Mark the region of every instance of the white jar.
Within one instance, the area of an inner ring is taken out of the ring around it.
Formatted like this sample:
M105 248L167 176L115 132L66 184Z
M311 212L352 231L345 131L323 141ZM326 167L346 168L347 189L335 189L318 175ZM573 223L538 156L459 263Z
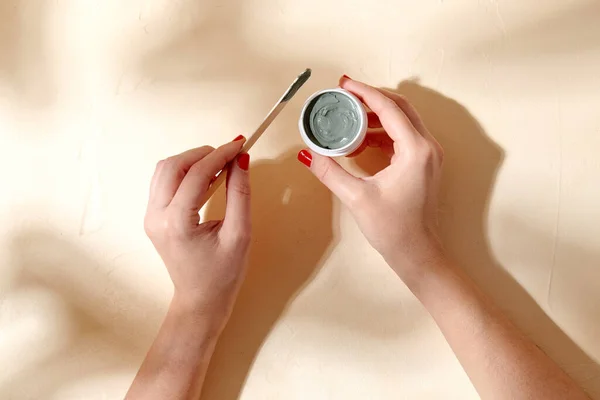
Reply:
M345 156L351 154L359 148L366 138L367 126L367 114L364 106L360 100L354 95L348 91L340 88L322 90L315 93L307 99L302 109L299 120L299 130L304 141L310 150L316 153L324 156L333 157ZM342 95L349 101L353 108L352 118L356 116L356 123L353 121L351 129L348 133L348 137L343 139L344 143L340 148L331 148L321 143L313 133L311 129L310 122L311 113L317 101L322 96L327 94Z

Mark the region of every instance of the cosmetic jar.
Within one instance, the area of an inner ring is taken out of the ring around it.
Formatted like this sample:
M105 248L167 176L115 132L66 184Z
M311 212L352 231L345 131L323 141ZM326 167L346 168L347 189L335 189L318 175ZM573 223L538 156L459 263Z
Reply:
M310 150L323 156L336 157L349 155L358 149L366 138L367 125L367 114L364 106L358 98L348 91L340 88L322 90L315 93L307 99L302 109L299 121L299 130L304 141Z

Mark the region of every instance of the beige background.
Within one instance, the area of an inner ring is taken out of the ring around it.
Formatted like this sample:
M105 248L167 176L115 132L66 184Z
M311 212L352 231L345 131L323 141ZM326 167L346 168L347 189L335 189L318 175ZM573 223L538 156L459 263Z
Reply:
M290 81L307 66L313 68L313 78L252 151L255 231L249 276L209 372L204 399L473 399L477 396L440 333L419 303L365 242L350 216L294 158L302 143L295 125L303 99L314 91L335 85L341 73L409 95L447 151L441 210L443 234L449 251L536 342L592 393L600 399L600 201L598 152L600 148L600 3L596 0L427 1L215 0L1 0L0 5L0 147L0 397L4 399L117 399L123 396L160 323L172 290L167 274L141 228L149 180L157 160L201 144L216 145L253 130ZM343 164L358 174L378 169L376 153ZM223 209L222 191L206 212L218 216Z

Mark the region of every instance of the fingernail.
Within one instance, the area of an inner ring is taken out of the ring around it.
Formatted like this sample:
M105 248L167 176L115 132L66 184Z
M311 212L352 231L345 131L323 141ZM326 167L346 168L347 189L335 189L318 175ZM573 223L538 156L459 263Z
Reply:
M216 181L217 177L217 175L216 175L214 176L212 177L214 178L211 178L210 184L214 183Z
M310 168L310 167L312 163L312 156L310 152L308 150L304 149L305 150L301 150L298 154L298 160L306 166Z
M351 78L347 75L345 73L342 77L342 79L346 79L351 80L353 79Z
M233 142L238 141L245 139L246 138L242 135L240 135L236 137L233 141Z
M237 161L240 168L245 171L248 171L249 167L250 157L248 153L243 153L238 156L238 160Z

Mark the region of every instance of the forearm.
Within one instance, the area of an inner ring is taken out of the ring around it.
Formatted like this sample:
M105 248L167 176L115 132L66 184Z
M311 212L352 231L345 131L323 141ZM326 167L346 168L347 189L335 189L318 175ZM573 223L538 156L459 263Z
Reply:
M429 265L418 268L428 274L417 277L404 277L407 283L435 320L481 397L485 399L588 399L587 395L577 386L567 374L529 339L520 332L493 303L490 298L483 294L465 274L448 264L442 256L427 261Z
M210 315L198 308L193 300L175 295L160 330L145 359L126 397L127 400L144 399L167 399L183 400L199 398L206 372L219 335L223 328L223 322L220 318Z

